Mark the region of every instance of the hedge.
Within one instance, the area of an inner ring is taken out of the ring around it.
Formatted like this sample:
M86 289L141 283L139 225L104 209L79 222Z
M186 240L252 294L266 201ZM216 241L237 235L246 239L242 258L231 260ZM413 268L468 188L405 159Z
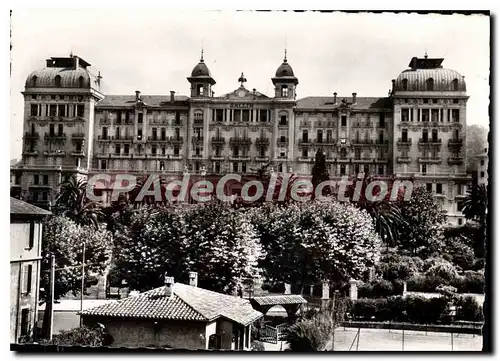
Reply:
M449 324L452 320L450 313L449 300L444 297L438 297L429 299L419 296L408 296L404 298L400 296L393 296L388 298L366 299L357 299L352 305L350 314L355 320L372 321L382 321L403 322L423 324ZM459 297L456 302L457 312L455 319L465 321L483 321L482 308L472 296Z

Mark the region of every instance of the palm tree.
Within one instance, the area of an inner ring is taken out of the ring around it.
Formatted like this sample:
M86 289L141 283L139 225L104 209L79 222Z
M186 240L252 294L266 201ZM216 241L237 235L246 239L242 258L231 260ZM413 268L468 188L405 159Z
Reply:
M483 226L487 225L486 224L486 219L488 203L488 198L486 186L482 184L473 183L469 188L465 199L463 205L462 211L466 219L476 221Z
M56 198L54 209L53 207L54 213L66 216L80 225L90 225L97 228L99 224L99 221L103 219L103 214L100 205L89 200L86 195L87 187L87 182L84 180L73 175L69 179L62 183L59 193Z

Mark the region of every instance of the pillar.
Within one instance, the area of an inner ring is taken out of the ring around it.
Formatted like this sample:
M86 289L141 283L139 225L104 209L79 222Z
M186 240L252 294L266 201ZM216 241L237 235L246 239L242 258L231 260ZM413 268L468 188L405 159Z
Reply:
M357 281L353 279L352 279L349 281L350 285L350 299L353 300L357 300L358 296Z
M284 294L287 295L291 294L291 284L287 283L285 283L285 289Z
M321 308L327 308L329 299L329 281L324 280L323 282L322 280L322 293L321 304Z

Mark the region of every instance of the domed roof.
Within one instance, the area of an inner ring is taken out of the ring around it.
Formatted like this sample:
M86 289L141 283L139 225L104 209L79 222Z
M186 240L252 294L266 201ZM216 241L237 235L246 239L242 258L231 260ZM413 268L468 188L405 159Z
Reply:
M46 67L34 71L30 73L26 80L25 87L51 87L74 88L85 88L94 87L93 80L89 73L86 69L80 68L76 69L72 68L66 68Z
M211 77L211 74L207 66L204 62L202 58L199 63L193 68L191 75L191 77L201 77L206 76Z
M396 91L459 91L463 92L467 90L464 78L461 74L454 70L441 67L441 63L443 59L413 58L410 64L411 68L403 71L394 81L393 90Z
M276 72L275 77L294 77L294 73L292 68L285 58L283 62L278 68Z

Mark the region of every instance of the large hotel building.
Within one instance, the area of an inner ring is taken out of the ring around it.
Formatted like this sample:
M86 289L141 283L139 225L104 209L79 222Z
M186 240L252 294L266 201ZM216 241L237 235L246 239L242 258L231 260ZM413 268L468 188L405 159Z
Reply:
M356 93L346 96L313 96L297 99L296 91L299 81L285 56L271 80L274 85L274 94L267 95L245 87L246 77L241 73L238 89L216 97L212 89L216 81L204 61L203 54L187 79L190 86L189 96L178 95L172 90L169 95L145 95L138 91L129 95L110 95L100 92L101 76L89 73L90 64L78 56L54 57L47 60L46 67L34 71L27 77L24 92L24 129L22 161L11 169L12 194L46 208L53 201L59 185L70 173L85 177L95 173L180 174L186 171L195 174L220 175L228 173L251 174L264 164L276 172L289 172L310 176L316 151L321 148L325 154L331 179L363 173L413 180L426 186L440 201L450 223L463 223L460 205L470 178L465 170L466 103L468 99L464 77L454 70L443 68L441 58L413 57L408 66L392 82L392 89L386 97L358 97Z

